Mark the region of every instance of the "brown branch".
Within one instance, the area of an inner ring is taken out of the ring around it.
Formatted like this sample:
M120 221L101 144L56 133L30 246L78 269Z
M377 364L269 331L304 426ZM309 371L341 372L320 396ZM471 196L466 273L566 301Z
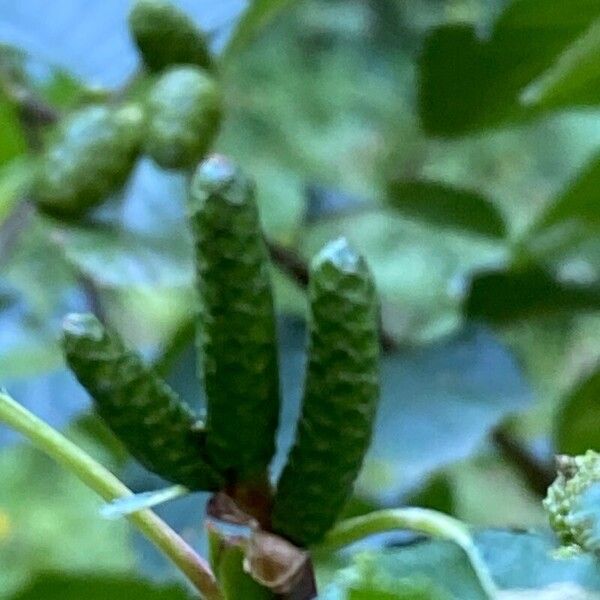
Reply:
M16 105L18 117L22 125L29 149L35 151L39 151L42 146L42 128L56 122L60 117L60 113L53 107L24 87L7 81L0 81L0 87L11 101Z
M52 124L58 120L60 116L59 112L51 106L35 96L30 92L22 88L12 90L11 97L18 106L20 111L20 115L25 124L32 126L43 126Z
M309 278L309 271L308 266L302 258L292 250L278 244L270 240L266 240L267 247L269 251L270 256L274 263L278 265L281 270L289 276L303 289L308 286Z
M501 426L492 431L492 440L506 461L510 464L522 475L524 480L532 492L541 497L545 497L549 486L553 481L555 477L555 472L551 465L545 463L539 460L518 440L510 433L506 430L506 426Z
M92 277L82 272L80 272L78 276L78 280L80 284L87 301L88 309L91 312L97 317L99 321L105 325L107 324L107 316L102 302L100 290Z

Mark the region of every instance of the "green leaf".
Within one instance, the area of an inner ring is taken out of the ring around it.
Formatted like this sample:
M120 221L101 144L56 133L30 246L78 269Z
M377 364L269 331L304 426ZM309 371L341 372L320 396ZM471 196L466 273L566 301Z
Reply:
M495 24L488 41L479 40L473 27L462 25L446 25L434 30L427 40L420 61L420 115L427 132L434 135L455 136L520 120L539 113L539 108L522 106L520 99L522 89L552 65L562 50L585 31L600 14L600 5L594 0L514 0L506 9Z
M27 150L27 142L21 125L16 107L0 87L0 122L2 126L0 129L0 166L23 153Z
M186 235L168 238L159 238L122 230L78 229L72 228L64 232L64 245L67 259L80 270L102 287L147 287L164 288L191 285L193 272L189 240Z
M348 570L344 575L348 580L348 588L346 596L348 600L447 600L450 596L428 579L421 576L410 576L399 578L393 577L377 568L376 562L377 558L373 556L364 555L357 557L353 570Z
M253 0L249 7L238 22L236 27L229 40L223 54L223 59L228 60L236 55L247 46L258 36L260 32L270 21L276 17L277 13L286 7L291 4L291 0Z
M552 554L555 544L554 538L549 534L544 533L486 530L476 534L476 543L491 571L496 582L502 590L514 590L514 597L503 591L507 598L518 600L517 590L531 590L530 595L522 598L546 598L568 598L567 591L589 592L590 596L575 596L578 600L597 596L594 592L600 591L600 572L594 557L583 555L565 559L555 559ZM358 556L350 568L338 573L335 580L321 595L322 600L349 600L352 588L361 578L365 562L368 566L369 577L375 582L404 581L408 580L426 582L433 588L445 593L447 598L454 600L487 600L462 550L450 542L430 540L424 542L411 544L398 548L379 551L370 551ZM550 596L551 586L556 586L557 596ZM381 597L394 600L395 596ZM558 590L563 590L564 595L560 596Z
M600 367L597 367L591 374L576 384L564 400L558 413L556 423L555 438L557 450L562 453L573 455L583 454L589 449L600 449L600 429L598 425L600 421Z
M524 90L523 99L527 104L548 108L564 106L581 106L596 105L600 103L600 19L597 19L585 33L581 36L560 55L554 65L536 81L531 84Z
M407 502L408 505L437 510L449 514L456 514L456 494L453 488L451 478L443 471L438 471L429 477L424 481L422 486L411 495Z
M537 266L532 266L522 270L488 271L475 275L471 281L464 309L465 316L471 319L483 320L496 325L500 325L535 317L569 313L593 311L600 309L600 287L596 285L586 285L560 282L554 278L548 272Z
M58 574L46 574L37 578L22 591L11 597L11 600L77 600L84 598L88 600L105 600L109 598L113 600L190 600L190 596L177 586L158 586L129 577L111 575L103 576L72 576L56 573Z
M502 217L493 204L484 197L474 192L448 186L439 182L415 181L395 181L390 184L388 190L389 203L403 214L433 224L491 237L503 238L507 231Z
M24 155L20 155L6 162L0 166L0 224L4 221L19 201L22 200L29 184L32 180L34 166L31 159Z
M361 498L382 503L394 502L401 495L422 482L423 478L436 469L467 457L479 450L490 430L509 415L529 408L532 400L531 391L512 355L490 332L480 328L471 328L458 336L421 348L405 348L382 358L382 395L378 410L374 439L356 489ZM273 468L280 469L293 436L304 367L305 334L302 328L293 329L290 322L279 328L283 350L281 368L284 401L280 431L279 452Z
M578 585L589 591L600 592L600 573L595 557L583 555L566 559L556 558L553 554L557 541L553 534L544 530L536 532L501 530L486 530L476 534L476 544L486 561L497 584L503 589L527 589L544 588L556 583L567 582Z
M21 446L3 450L0 456L0 520L2 524L0 536L0 598L4 599L19 588L33 576L44 571L58 570L66 574L87 573L110 573L115 577L130 573L135 565L135 558L130 545L130 529L126 522L107 522L99 516L100 501L94 493L88 490L69 473L32 448ZM36 587L38 594L23 596L23 598L54 598L50 593L40 593ZM91 591L88 587L88 592L80 597L88 597Z
M580 172L575 178L550 204L540 217L535 225L534 234L558 225L577 226L577 231L596 232L600 231L600 155L596 155Z
M431 541L413 545L400 549L365 552L356 556L351 567L338 573L333 584L322 593L322 600L353 600L352 593L369 583L373 586L375 592L389 592L393 581L398 584L399 591L411 592L420 600L488 600L485 595L463 551L451 542L441 542ZM396 600L395 596L376 596L372 599ZM412 595L401 595L397 598L412 599ZM365 600L370 596L364 595Z

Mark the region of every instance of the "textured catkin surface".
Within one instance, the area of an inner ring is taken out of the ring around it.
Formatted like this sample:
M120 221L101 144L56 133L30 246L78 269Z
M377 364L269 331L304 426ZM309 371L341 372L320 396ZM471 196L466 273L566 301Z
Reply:
M127 180L139 152L143 135L144 115L141 106L132 104L118 108L96 105L83 108L66 118L58 127L41 157L35 188L35 195L39 206L48 213L63 217L78 216L119 190Z
M278 484L274 502L273 529L303 547L318 542L332 525L349 496L370 442L379 389L379 364L378 309L374 284L364 260L353 251L344 240L337 240L327 245L315 258L311 266L309 289L310 311L309 354L302 411L296 434L296 440Z
M149 469L166 479L193 489L214 490L221 486L222 479L204 458L204 435L195 416L180 400L172 389L146 366L135 352L126 349L119 337L105 330L93 315L70 315L65 319L63 341L67 362L79 381L92 396L98 413L126 446L133 456Z
M195 166L209 148L218 130L221 116L221 99L218 85L206 71L192 66L173 67L158 78L149 92L146 104L147 120L145 151L164 169L182 169Z
M205 68L211 67L211 58L204 34L187 15L172 3L164 0L136 0L129 15L129 25L131 33L140 52L143 61L147 68L153 71L158 71L170 66L180 64L192 64Z
M594 484L600 483L600 455L590 449L585 455L571 457L562 457L557 478L549 488L544 504L549 516L550 524L564 545L576 545L585 550L597 552L599 551L595 544L591 547L585 524L576 524L570 519L577 510L577 504L584 492Z
M207 400L207 448L211 459L222 470L230 473L230 480L247 480L262 476L273 455L279 412L279 387L274 310L267 252L261 232L253 185L226 157L212 156L200 165L192 181L189 208L196 251L197 279L200 302L198 321L198 342L201 359L199 371L204 382Z

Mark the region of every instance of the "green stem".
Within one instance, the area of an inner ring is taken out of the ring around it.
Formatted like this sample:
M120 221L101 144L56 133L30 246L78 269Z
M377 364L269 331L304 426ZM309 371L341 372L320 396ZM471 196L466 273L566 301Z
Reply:
M25 436L36 446L78 477L83 482L107 501L132 496L133 492L109 471L80 448L5 394L0 393L0 420ZM222 600L222 595L209 565L174 531L151 510L143 510L128 515L128 519L176 565L206 600Z
M467 526L459 520L434 510L410 507L408 508L380 510L361 516L343 521L334 527L326 536L322 546L331 551L353 543L373 534L400 529L419 532L431 536L451 540L461 547L466 554L476 575L482 587L490 599L497 598L498 590L487 568L477 549Z

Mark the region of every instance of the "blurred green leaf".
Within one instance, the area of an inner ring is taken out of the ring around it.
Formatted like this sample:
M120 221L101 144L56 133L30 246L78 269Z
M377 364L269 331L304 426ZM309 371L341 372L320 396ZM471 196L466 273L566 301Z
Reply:
M418 486L422 479L441 467L467 457L479 450L490 429L509 415L529 408L532 400L531 391L513 357L490 331L473 327L454 337L423 348L404 349L383 357L381 378L382 386L373 443L357 486L357 493L362 499L376 503L389 503ZM304 328L291 320L283 322L279 329L281 344L281 377L284 399L278 443L278 452L273 467L275 474L281 468L292 440L300 402L306 350ZM197 385L192 383L185 398L198 398Z
M347 600L449 600L451 597L428 579L421 576L407 576L399 578L393 576L376 566L377 556L364 555L357 557L352 568L348 569L337 577L344 581L345 592L341 597Z
M530 491L525 480L515 468L514 464L508 462L491 444L487 445L467 459L454 464L445 470L453 493L453 515L474 527L501 527L518 528L545 527L547 523L547 516L541 504L539 496ZM521 414L513 420L522 421Z
M17 109L0 85L0 122L2 125L0 129L0 166L23 153L27 150L27 143L18 114Z
M24 155L20 155L0 165L0 224L4 221L19 201L24 199L24 195L33 177L34 165L30 157Z
M546 588L552 584L563 582L577 584L586 590L600 592L600 572L595 558L590 555L583 555L565 559L555 557L552 552L557 546L557 541L552 532L538 531L485 530L475 535L476 544L488 565L497 584L503 589L519 589Z
M426 41L420 62L420 91L419 112L426 131L432 135L455 136L525 118L539 113L539 109L523 106L520 99L522 89L552 65L562 51L589 27L594 20L600 16L600 5L594 0L513 0L497 20L488 39L479 39L474 28L466 25L445 25L433 31Z
M63 574L46 574L38 577L22 591L12 596L10 600L80 600L84 598L88 600L148 600L189 600L190 596L180 588L175 586L164 587L140 581L130 577L121 577L113 575L101 576L90 575L82 576L71 576Z
M539 267L532 266L522 270L508 271L490 271L477 274L472 278L464 308L465 316L470 319L483 320L496 325L506 324L528 318L569 313L595 311L600 310L600 287L596 285L584 285L557 281L551 274Z
M568 590L600 592L600 575L595 558L590 555L582 555L566 559L557 559L552 556L552 551L556 546L552 534L495 530L486 530L476 534L475 541L497 584L503 590L535 590L536 594L523 598L543 598L566 599ZM442 591L452 600L486 600L487 596L483 593L463 551L448 541L426 541L392 549L365 552L357 557L353 566L337 575L333 584L326 589L322 595L323 600L344 600L353 597L348 595L356 581L360 581L360 574L366 561L369 575L374 581L401 581L406 578L428 582ZM552 597L550 585L567 584L557 588L557 595ZM561 588L566 595L558 595Z
M505 236L506 230L502 217L493 204L484 197L474 192L445 185L437 182L419 181L392 181L388 188L388 200L391 206L400 211L401 214L433 224L482 235L501 238Z
M553 66L524 91L523 98L526 103L538 107L551 108L555 106L585 106L600 104L600 19L597 19L586 32L571 44L558 58Z
M15 446L0 453L0 520L2 524L0 535L0 598L6 598L37 574L45 571L56 570L66 574L82 573L93 574L109 573L113 576L131 573L135 566L135 558L131 548L129 527L125 521L107 522L98 515L102 500L61 467L37 451L27 446ZM51 594L43 594L24 597L47 599ZM88 588L85 598L93 591Z
M563 401L556 418L555 440L558 452L573 455L583 454L589 449L600 450L600 368L596 368L592 373L577 384Z
M190 285L192 281L193 267L191 249L184 229L183 235L167 238L159 238L121 230L73 229L65 230L63 243L67 259L72 264L102 287L151 287L162 288Z
M448 474L443 471L438 471L425 480L424 484L406 500L406 505L414 506L436 510L449 514L454 514L456 500L452 482Z
M560 225L569 227L575 224L579 234L582 230L588 232L598 232L600 228L600 155L596 155L549 205L536 222L534 233Z
M291 0L251 0L249 6L238 21L234 30L224 51L224 59L229 60L236 55L247 46L260 34L261 29L267 25L272 19L276 17L277 13L286 7L291 4Z
M407 595L372 596L374 599L397 600L395 598L427 600L487 600L487 596L482 589L466 557L461 549L448 542L432 542L412 544L404 548L365 552L356 556L353 560L353 565L337 574L332 585L325 589L319 597L323 600L350 600L354 598L351 593L367 584L373 585L375 592L383 593L392 591L394 581L401 591L403 587ZM370 596L364 595L365 600Z

